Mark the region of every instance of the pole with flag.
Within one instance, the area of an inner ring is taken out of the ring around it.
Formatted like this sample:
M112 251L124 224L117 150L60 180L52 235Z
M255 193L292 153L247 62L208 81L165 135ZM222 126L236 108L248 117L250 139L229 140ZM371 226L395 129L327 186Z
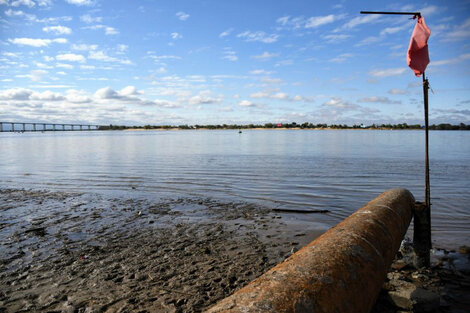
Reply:
M431 238L431 216L430 212L431 208L430 191L429 162L429 153L428 149L429 143L428 112L428 100L429 82L425 75L425 70L430 61L427 42L430 36L431 32L420 12L383 12L361 11L361 14L380 14L403 15L411 15L417 20L411 38L407 54L407 62L409 66L418 77L422 75L424 100L425 136L425 200L424 204L417 203L414 214L414 227L413 242L415 254L415 266L420 267L430 267L430 251L432 247Z

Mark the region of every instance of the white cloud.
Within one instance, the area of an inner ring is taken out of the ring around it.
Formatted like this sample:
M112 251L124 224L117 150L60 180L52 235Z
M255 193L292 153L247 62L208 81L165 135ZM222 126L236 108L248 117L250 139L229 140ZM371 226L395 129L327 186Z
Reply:
M9 89L0 91L0 99L3 100L28 100L32 93L33 93L31 90L22 88L16 88L12 89Z
M257 70L253 70L249 72L250 74L257 75L269 75L273 73L274 72L263 70L264 69L261 69Z
M131 101L136 101L140 102L143 101L135 96L137 96L143 93L139 91L138 91L135 86L130 86L125 87L119 91L116 91L110 88L111 87L106 87L99 89L95 92L94 97L98 99L113 99Z
M230 28L225 31L219 34L219 37L222 38L227 36L231 34L232 33L234 29L232 28Z
M176 15L178 18L179 19L182 21L183 21L187 20L190 16L190 15L184 12L177 12Z
M252 107L256 105L252 102L248 100L243 100L239 102L238 105L241 106L248 107Z
M387 92L390 94L395 95L402 95L406 94L406 90L400 89L394 88L396 89L391 89Z
M275 92L274 94L272 90L265 90L263 91L262 91L250 94L250 98L263 98L281 100L285 101L298 102L311 102L315 101L312 98L299 95L295 95L294 97L289 96L287 93L281 92Z
M265 91L262 91L258 92L250 94L250 98L268 98L270 97L270 93Z
M11 6L16 7L21 6L19 5L29 6L27 7L31 8L35 6L35 3L31 0L16 0L11 2Z
M66 91L66 96L65 96L67 100L68 101L72 103L88 103L92 101L92 100L87 93L83 91L73 90L75 89L70 89Z
M468 18L460 25L455 26L454 28L444 35L442 41L446 42L464 40L470 37L470 18Z
M96 67L92 65L80 65L80 68L84 70L92 70L96 69Z
M277 29L288 29L297 31L304 28L307 29L316 28L328 24L332 23L345 17L344 13L339 15L329 14L331 15L319 16L314 16L307 18L300 16L296 17L284 16L277 19L276 22L280 25Z
M90 51L88 57L88 59L91 59L106 62L113 62L128 65L133 63L129 60L125 59L120 59L113 57L109 56L102 51L98 50L100 51Z
M14 44L21 45L31 46L36 47L45 47L51 44L52 43L67 43L67 40L64 38L57 38L52 40L50 39L44 39L24 38L16 38L12 39L8 39L8 41Z
M275 21L278 23L284 26L285 25L288 23L290 16L284 16L279 18Z
M408 69L406 68L393 68L389 69L385 69L379 70L380 69L370 71L369 74L370 75L374 77L380 77L378 78L393 76L401 75Z
M129 47L128 45L120 44L117 47L118 51L121 52L125 52L127 51Z
M359 42L360 43L358 43L354 45L358 47L362 46L367 45L378 42L382 41L385 38L382 36L369 36Z
M142 92L138 91L135 86L127 86L125 87L119 91L119 94L122 96L129 96L142 94Z
M92 17L91 15L87 14L80 16L80 20L88 24L95 23L101 23L102 21L102 17Z
M51 6L52 4L52 0L36 0L36 3L40 6Z
M235 51L229 50L225 51L224 52L224 57L223 55L222 59L225 59L233 62L238 60L238 56L237 56Z
M324 103L323 106L328 107L332 107L337 109L341 109L346 111L349 110L355 110L359 108L359 106L357 105L344 100L338 97L334 97Z
M68 27L57 25L59 26L51 26L43 27L43 29L42 30L46 32L51 32L57 35L68 35L72 33L72 30Z
M278 61L275 65L276 67L283 66L288 66L294 64L294 61L291 59L285 59L287 60L282 60Z
M307 21L305 25L305 28L314 28L318 27L322 25L328 24L334 22L336 19L335 15L331 14L332 15L322 16L310 17Z
M82 55L70 53L66 53L68 54L60 54L56 56L56 60L61 61L78 62L83 63L81 62L85 62L85 57Z
M72 4L80 6L90 6L94 5L94 1L90 0L65 0L70 4Z
M380 16L378 15L366 15L364 16L359 16L352 19L346 23L341 27L344 29L350 29L354 28L359 25L377 22L380 18Z
M457 57L453 58L436 61L432 61L430 64L430 66L438 66L452 64L460 63L461 62L470 59L470 53L466 53L468 54L462 54Z
M153 59L156 62L154 63L166 65L164 62L164 60L172 60L172 59L176 60L180 60L181 58L180 56L172 55L155 55L153 51L148 51L147 53L149 58Z
M64 63L56 63L56 67L58 68L73 69L74 67L73 65Z
M208 90L204 90L204 91L199 92L199 94L188 99L188 103L191 105L211 104L220 103L222 99L220 98L222 97L214 97L212 96L212 92Z
M71 48L74 50L81 51L85 51L96 50L98 47L98 45L79 44L78 44L72 44Z
M119 30L118 32L115 28L107 26L105 28L105 35L115 35L119 34Z
M30 97L31 100L52 101L60 101L65 99L65 97L64 97L58 93L56 93L49 91L45 91L41 93L35 92L33 92Z
M387 97L371 96L373 97L367 97L359 99L358 102L363 103L376 103L393 104L400 104L403 102L399 101L392 100Z
M264 77L260 79L261 82L269 84L282 84L284 82L283 80L279 78Z
M345 40L351 37L351 35L343 34L329 34L331 35L327 35L321 36L330 43L340 42Z
M173 38L172 39L176 40L178 39L182 39L183 37L182 35L176 32L174 32L169 35Z
M18 53L8 52L4 52L1 54L7 57L18 58L20 57L20 54Z
M11 9L7 9L9 10L4 11L5 15L10 16L8 17L17 16L24 16L25 14L24 12L20 10L16 11Z
M237 35L238 38L243 38L248 42L254 42L256 41L266 43L273 43L277 41L279 37L279 35L275 34L269 34L269 35L262 31L253 32L249 31L244 32Z
M438 7L434 5L430 5L430 6L425 7L418 10L421 14L424 17L432 15L437 12L439 11L439 9Z
M339 55L336 57L329 60L329 62L338 63L342 63L346 61L354 55L350 53L345 53L340 55Z
M252 58L262 60L266 60L270 59L274 57L278 57L280 55L275 53L270 53L265 51L264 53L260 55L256 55L252 56Z
M23 78L29 78L30 80L38 82L38 81L42 81L43 76L49 73L45 70L31 70L29 74L21 75L17 75L14 77Z
M286 93L278 92L280 93L277 93L271 96L271 98L281 100L287 100L289 99L289 95Z
M27 18L35 22L42 23L51 24L55 24L61 22L67 22L72 21L73 18L70 16L55 17L51 17L40 19L38 19L34 16L30 17Z
M409 28L409 26L408 24L404 24L406 25L395 27L388 27L384 29L380 32L381 37L382 36L390 34L393 34L403 30Z
M103 29L105 30L105 35L115 35L119 34L119 31L112 27L104 25L95 25L91 26L87 26L82 28L85 29L90 29L94 30Z
M47 69L52 69L53 67L49 65L43 63L37 62L35 62L35 64L38 68Z

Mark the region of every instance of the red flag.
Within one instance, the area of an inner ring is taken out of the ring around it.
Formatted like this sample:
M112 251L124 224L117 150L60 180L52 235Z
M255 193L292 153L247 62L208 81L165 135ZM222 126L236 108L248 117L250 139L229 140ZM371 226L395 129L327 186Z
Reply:
M431 32L427 26L423 17L418 17L417 22L413 31L410 42L407 55L407 62L409 66L414 72L417 77L424 73L425 70L430 61L429 57L427 41L430 36Z

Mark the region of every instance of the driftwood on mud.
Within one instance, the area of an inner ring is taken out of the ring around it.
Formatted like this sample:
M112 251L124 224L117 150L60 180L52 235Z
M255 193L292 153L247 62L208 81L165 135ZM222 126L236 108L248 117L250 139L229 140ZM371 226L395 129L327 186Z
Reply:
M271 210L274 212L292 213L302 213L306 214L315 213L328 213L331 211L327 210L306 210L290 209L286 209L276 208Z

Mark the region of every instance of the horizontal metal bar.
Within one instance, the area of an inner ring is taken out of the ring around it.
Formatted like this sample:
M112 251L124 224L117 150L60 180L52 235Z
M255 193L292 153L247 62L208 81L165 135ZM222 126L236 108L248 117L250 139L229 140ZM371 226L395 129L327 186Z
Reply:
M364 14L380 14L397 15L406 15L421 16L421 13L419 12L393 12L375 11L362 11L359 13Z

